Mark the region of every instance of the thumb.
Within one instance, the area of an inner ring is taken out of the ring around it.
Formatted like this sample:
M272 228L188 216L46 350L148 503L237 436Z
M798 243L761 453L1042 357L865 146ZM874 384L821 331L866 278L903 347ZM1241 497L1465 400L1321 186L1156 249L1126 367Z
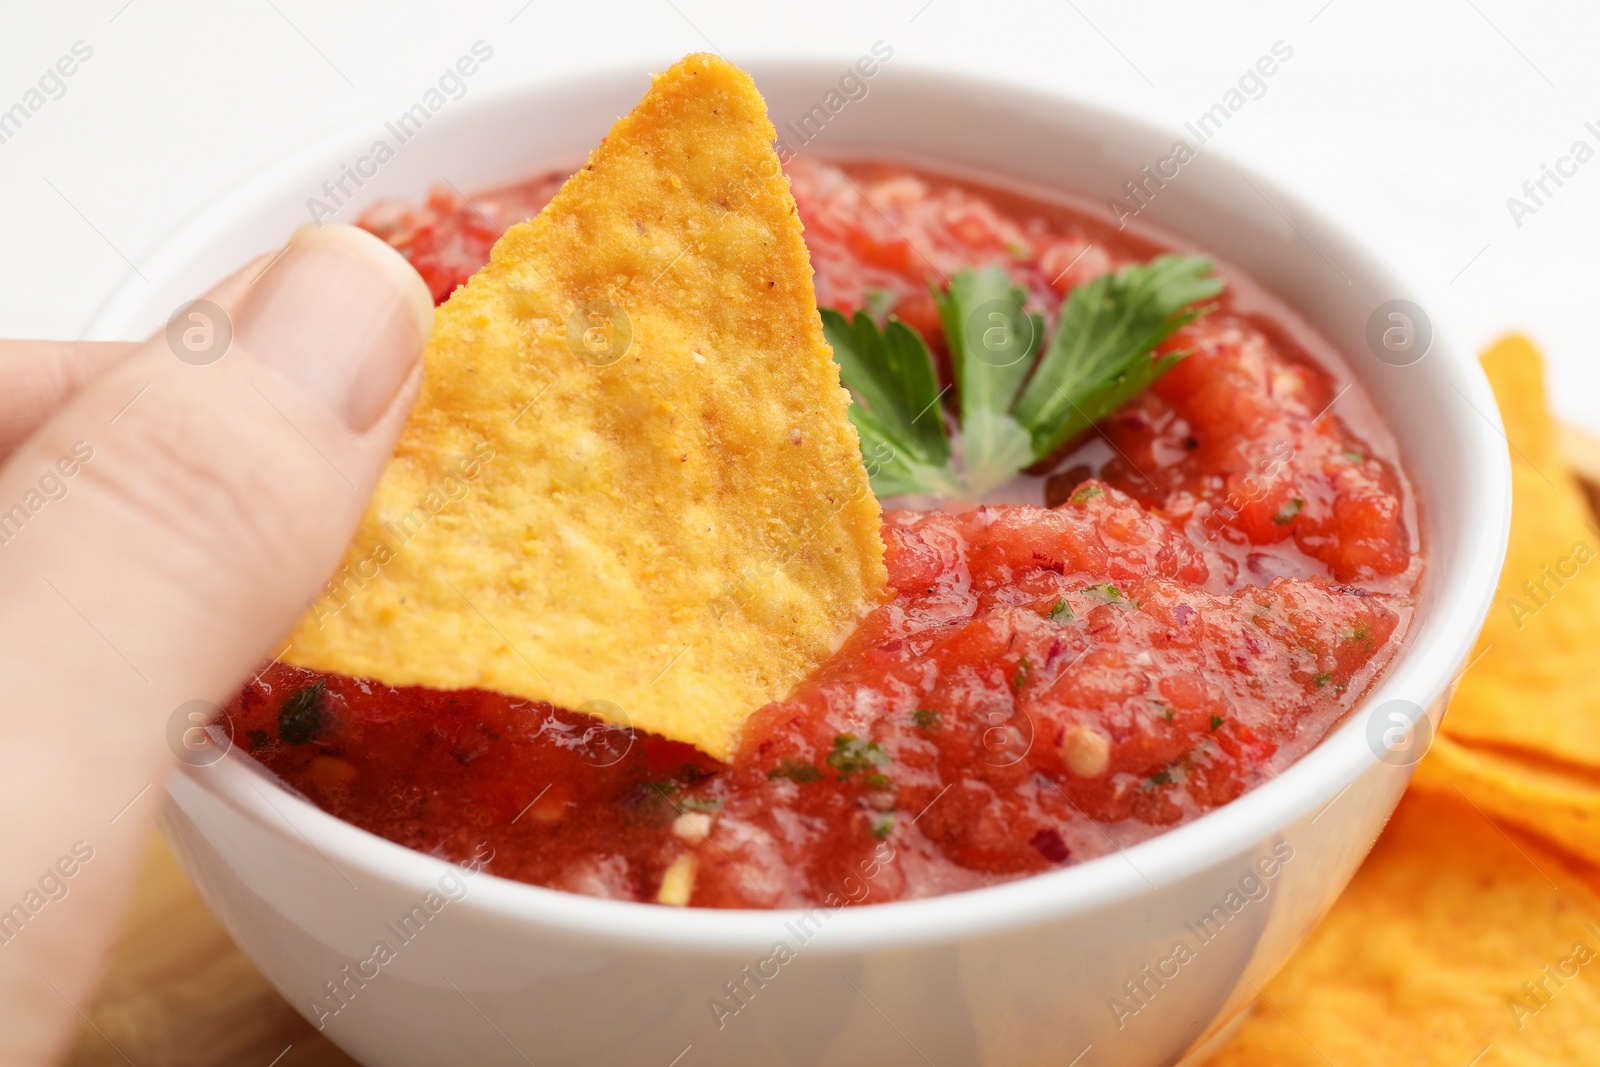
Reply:
M334 569L390 454L420 382L420 355L433 315L427 287L402 258L379 239L353 228L332 226L300 232L264 271L246 270L176 316L174 325L84 388L15 451L0 471L0 649L4 649L6 743L0 746L0 895L35 882L77 844L95 855L75 874L70 895L7 926L0 897L0 1010L20 1014L0 1020L0 1062L30 1062L51 1055L86 990L155 805L146 788L160 781L170 760L166 727L176 708L197 699L224 704L255 663L270 655Z

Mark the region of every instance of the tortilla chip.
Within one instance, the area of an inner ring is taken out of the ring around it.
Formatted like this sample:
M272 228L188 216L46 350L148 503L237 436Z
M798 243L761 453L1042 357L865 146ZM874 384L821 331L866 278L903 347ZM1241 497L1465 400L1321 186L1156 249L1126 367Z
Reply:
M1210 1067L1324 1067L1347 1064L1451 1067L1588 1063L1600 1045L1600 898L1557 857L1525 838L1505 836L1470 806L1441 798L1409 794L1351 885L1307 943L1272 982L1230 1043L1209 1062Z
M1564 423L1558 423L1556 429L1559 451L1583 491L1591 515L1600 515L1600 440L1586 430Z
M1500 405L1511 450L1513 509L1510 543L1496 598L1477 645L1481 657L1464 676L1444 722L1444 732L1458 739L1519 748L1580 765L1600 768L1600 675L1592 664L1600 613L1600 534L1583 494L1563 460L1555 427L1544 402L1542 358L1529 341L1512 335L1494 344L1481 358Z
M847 413L850 402L822 334L800 222L772 146L774 131L751 78L716 56L694 54L664 73L537 218L511 228L494 247L491 261L439 309L427 352L424 389L339 574L293 635L288 663L400 685L489 689L597 714L727 757L748 714L791 691L885 593L880 515Z
M1490 817L1538 835L1591 863L1600 864L1600 772L1533 758L1516 752L1459 744L1447 736L1436 737L1427 757L1419 766L1413 783L1416 788L1444 793L1454 789Z

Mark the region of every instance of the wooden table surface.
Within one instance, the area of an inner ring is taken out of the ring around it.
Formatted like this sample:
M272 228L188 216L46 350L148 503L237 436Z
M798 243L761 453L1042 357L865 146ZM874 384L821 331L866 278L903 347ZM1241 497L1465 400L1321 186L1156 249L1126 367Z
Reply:
M213 917L159 835L152 830L134 901L68 1064L77 1067L347 1067L356 1064L301 1017L256 970Z
M316 1031L267 982L237 948L206 907L158 834L152 832L136 895L85 1025L67 1064L73 1067L348 1067L357 1063ZM1563 428L1562 448L1596 510L1600 514L1600 441L1582 432Z

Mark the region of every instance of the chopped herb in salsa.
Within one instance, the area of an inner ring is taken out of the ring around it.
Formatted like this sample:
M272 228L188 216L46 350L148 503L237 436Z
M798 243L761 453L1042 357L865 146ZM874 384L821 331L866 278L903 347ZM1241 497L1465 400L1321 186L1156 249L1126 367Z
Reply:
M284 703L278 716L279 738L287 744L307 744L315 741L324 733L325 725L321 706L326 684L325 679L319 678L313 682L297 690Z

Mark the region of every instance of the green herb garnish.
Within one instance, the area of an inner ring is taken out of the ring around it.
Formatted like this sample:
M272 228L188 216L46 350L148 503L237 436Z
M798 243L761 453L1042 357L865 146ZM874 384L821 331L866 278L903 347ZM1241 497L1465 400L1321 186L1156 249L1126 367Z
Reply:
M940 714L937 710L919 709L912 713L913 722L920 729L933 729L938 727L940 723Z
M797 783L806 783L820 781L822 777L822 771L811 763L794 759L783 759L779 766L771 770L767 774L768 779L786 778Z
M1155 787L1170 785L1173 781L1172 775L1169 768L1159 772L1151 776L1148 780L1150 786Z
M1022 656L1018 663L1012 681L1013 689L1021 689L1027 682L1031 675L1031 665L1027 656Z
M876 813L871 819L871 832L873 837L879 840L886 839L891 834L894 824L894 816L892 812Z
M1327 687L1331 682L1333 678L1332 672L1320 672L1313 676L1313 682L1319 689Z
M1089 485L1091 486L1085 486L1075 491L1069 498L1072 503L1083 503L1098 496L1104 495L1104 489L1098 486Z
M1063 598L1057 600L1048 613L1048 617L1052 620L1059 620L1072 621L1076 617L1069 603Z
M883 322L898 303L900 298L896 293L888 289L874 287L870 287L864 290L863 302L866 313L876 322Z
M1082 592L1093 596L1109 604L1126 605L1130 603L1118 587L1110 583L1103 583L1085 587Z
M1177 330L1212 310L1214 305L1196 306L1221 292L1224 284L1205 257L1167 255L1108 274L1073 289L1062 304L1056 329L1046 345L1044 318L1026 310L1026 295L999 266L959 271L935 298L950 353L954 382L942 390L924 341L916 332L892 317L881 330L868 312L858 312L852 322L833 309L822 309L823 326L846 386L856 395L850 414L859 433L874 491L881 496L912 494L977 497L1001 485L1122 406L1182 359L1182 351L1153 358L1153 350ZM960 412L960 456L952 447L941 404Z
M1002 484L1035 458L1029 433L1010 413L1044 343L1043 317L1025 311L1026 294L1003 269L992 267L979 270L963 270L952 277L946 292L934 294L950 355L961 412L963 460L970 490L978 495Z
M1288 525L1300 514L1306 502L1300 498L1293 498L1283 504L1274 515L1273 522L1280 525Z
M1210 728L1213 732L1218 729L1224 722L1222 716L1213 715L1210 718Z
M1042 458L1136 396L1183 358L1183 352L1150 359L1155 348L1180 328L1213 310L1213 306L1193 306L1221 293L1225 283L1213 274L1214 264L1206 257L1165 255L1144 264L1134 264L1074 288L1064 302L1056 331L1015 409L1017 419L1033 437L1035 458Z
M279 737L283 742L291 744L305 744L316 740L326 731L326 725L320 708L326 685L325 679L319 679L297 690L286 699L279 712Z
M865 741L852 734L841 734L835 738L834 749L826 758L826 763L839 771L839 779L843 780L858 772L870 772L891 762L891 758L884 746L876 742Z
M941 392L930 355L920 335L898 320L892 318L882 331L867 313L858 311L852 324L836 311L825 308L820 310L825 332L844 382L857 397L848 414L857 431L874 492L881 496L927 493L950 496L959 492L959 482L951 466L951 448L939 400Z

